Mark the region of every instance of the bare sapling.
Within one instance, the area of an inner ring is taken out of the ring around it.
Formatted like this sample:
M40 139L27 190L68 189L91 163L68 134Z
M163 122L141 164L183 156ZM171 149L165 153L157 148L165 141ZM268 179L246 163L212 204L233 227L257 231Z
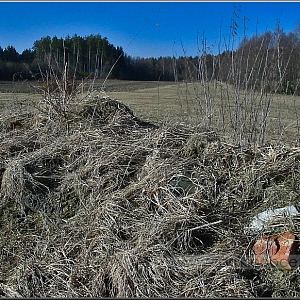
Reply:
M239 10L235 9L232 20L229 42L224 45L226 50L221 53L219 44L219 55L213 57L212 61L208 62L209 50L203 35L202 49L198 49L199 53L197 69L197 79L198 99L199 111L206 126L212 126L225 136L231 139L237 144L258 146L264 144L269 133L281 122L280 108L276 117L272 109L273 98L287 88L285 85L288 71L294 49L282 46L282 36L277 28L274 33L268 32L261 37L246 38L246 17L244 17L244 36L243 41L235 50L239 25L237 21ZM282 125L278 132L277 139L281 136L285 125Z
M63 57L63 64L59 63L52 55L51 50L47 55L47 66L45 71L40 66L39 79L34 76L37 81L37 85L28 84L42 95L42 100L37 109L47 115L48 119L58 119L68 124L71 121L76 117L74 107L85 99L94 89L94 83L97 77L97 72L94 72L94 78L90 84L90 75L85 77L80 83L76 78L77 68L79 60L79 49L77 50L76 61L71 69L69 61L66 55L66 49L63 43L64 54ZM89 80L89 88L85 87Z

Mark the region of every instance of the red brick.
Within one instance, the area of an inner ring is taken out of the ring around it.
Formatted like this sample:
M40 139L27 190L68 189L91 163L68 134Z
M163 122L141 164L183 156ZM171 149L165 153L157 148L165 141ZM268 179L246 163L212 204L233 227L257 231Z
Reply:
M268 237L264 236L257 240L253 247L254 253L254 264L268 264L272 263L281 269L286 270L291 270L296 267L298 262L297 257L298 239L292 232L286 232L279 235L275 235Z

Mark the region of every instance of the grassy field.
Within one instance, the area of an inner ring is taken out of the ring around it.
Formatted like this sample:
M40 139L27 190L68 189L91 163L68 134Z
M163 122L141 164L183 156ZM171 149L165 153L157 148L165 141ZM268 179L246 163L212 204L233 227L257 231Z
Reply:
M148 82L108 80L105 87L106 93L112 98L127 104L135 113L139 117L157 124L178 122L190 124L208 125L224 136L235 139L240 138L238 135L242 132L244 136L264 133L266 142L271 140L287 142L299 140L299 129L300 97L284 95L262 95L258 92L248 91L235 91L232 87L220 82L211 83L191 82ZM6 113L18 110L30 109L43 98L31 87L26 83L17 82L17 83L0 82L0 109ZM102 81L88 82L83 85L82 93L91 87L98 92L102 86Z
M300 98L298 97L283 95L273 95L261 96L259 93L239 91L237 96L232 87L223 83L209 84L204 85L200 83L191 82L191 83L180 82L161 86L158 82L156 87L142 89L138 89L126 92L113 92L109 93L112 97L121 101L127 104L141 117L159 123L168 121L172 122L174 121L192 124L209 124L215 129L226 136L230 136L234 126L245 126L248 122L248 127L256 126L256 130L260 131L260 123L266 116L266 140L278 140L283 141L298 140L298 123L300 108ZM256 125L254 124L252 118L255 113L258 121ZM236 117L239 119L237 123L234 123Z

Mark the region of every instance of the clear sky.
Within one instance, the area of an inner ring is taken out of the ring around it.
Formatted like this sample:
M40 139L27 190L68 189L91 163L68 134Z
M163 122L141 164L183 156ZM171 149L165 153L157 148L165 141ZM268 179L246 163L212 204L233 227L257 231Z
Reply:
M244 18L246 22L246 35L249 37L256 33L263 33L267 30L274 30L278 21L285 32L293 31L300 19L300 2L206 2L105 2L0 2L0 46L4 48L12 44L20 54L24 49L33 47L34 41L48 35L52 38L55 34L58 38L76 34L82 36L93 34L99 34L115 46L122 46L126 54L136 57L183 56L194 56L198 54L198 48L202 48L202 42L205 38L209 52L218 53L218 44L229 43L230 27L234 9L237 14L236 18L238 25L237 40L242 38L244 34Z

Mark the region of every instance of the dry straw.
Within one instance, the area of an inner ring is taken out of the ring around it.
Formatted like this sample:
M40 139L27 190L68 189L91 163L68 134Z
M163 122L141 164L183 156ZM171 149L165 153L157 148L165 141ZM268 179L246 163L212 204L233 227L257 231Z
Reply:
M3 297L234 297L254 297L261 296L300 297L298 270L285 274L271 266L255 267L252 263L253 259L251 247L259 235L245 232L245 228L255 214L267 209L299 203L300 149L277 144L251 148L226 143L217 133L208 128L178 124L159 126L138 119L128 106L106 96L90 94L78 102L76 93L74 98L63 106L64 115L54 109L50 114L44 109L40 115L26 114L2 117L0 146L1 156L1 201L0 272L1 276L0 293ZM277 233L289 229L299 236L299 218L295 217L285 222L277 223L261 234Z
M181 125L157 127L137 119L129 108L115 100L95 98L73 108L76 121L70 123L68 133L49 120L32 127L34 116L22 116L23 128L13 129L10 125L16 118L3 120L1 150L2 154L1 215L1 273L5 279L1 284L2 296L40 297L59 296L78 297L211 297L230 296L241 297L269 295L298 296L297 274L282 274L276 279L277 271L270 267L256 269L251 265L250 248L256 236L244 235L244 227L255 213L267 208L298 202L299 149L280 146L271 146L254 149L237 147L225 143L213 132L206 129ZM296 234L298 220L294 219L289 225ZM295 284L291 281L289 289L282 287L292 275Z

